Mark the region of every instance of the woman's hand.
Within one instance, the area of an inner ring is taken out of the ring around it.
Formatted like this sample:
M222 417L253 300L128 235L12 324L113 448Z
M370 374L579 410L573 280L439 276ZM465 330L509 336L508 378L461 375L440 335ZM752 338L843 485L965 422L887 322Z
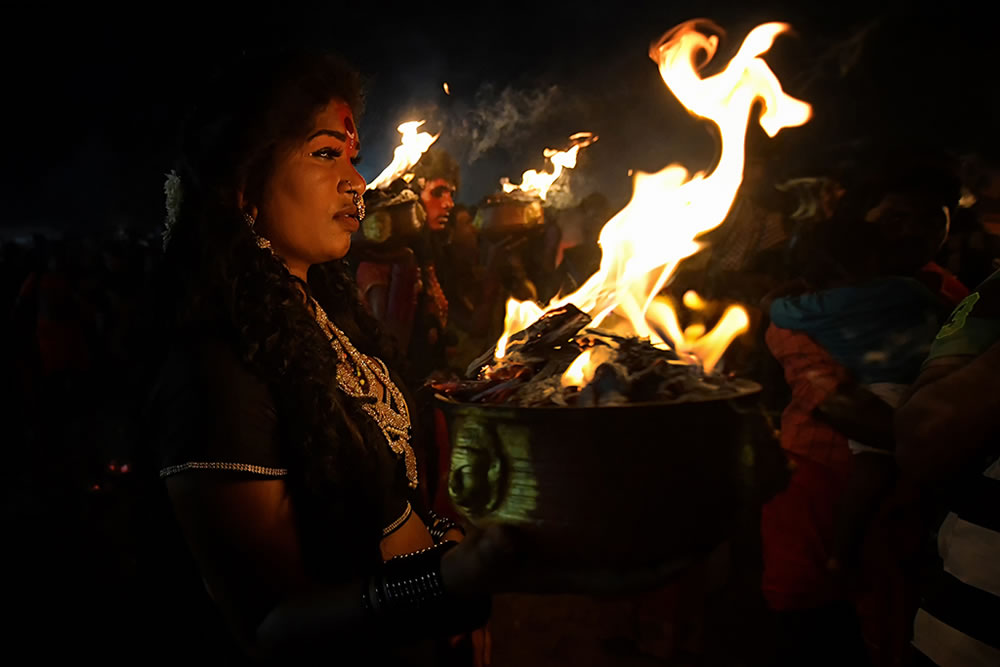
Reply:
M450 541L458 543L462 542L465 538L465 534L461 530L457 528L452 528L445 533L443 537L443 541Z
M499 592L495 585L501 581L505 572L509 569L513 554L513 545L508 529L498 525L491 525L485 530L472 530L442 557L441 572L445 587L449 591L457 595Z

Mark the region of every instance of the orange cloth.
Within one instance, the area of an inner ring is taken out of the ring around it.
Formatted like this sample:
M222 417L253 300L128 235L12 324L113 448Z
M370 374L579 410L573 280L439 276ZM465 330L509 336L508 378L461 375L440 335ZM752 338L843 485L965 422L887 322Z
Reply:
M952 273L947 269L934 262L930 262L921 269L921 274L928 274L934 277L939 283L933 287L951 306L956 306L970 294L970 290Z
M781 611L815 608L840 600L851 600L858 614L868 651L874 666L902 665L907 654L913 615L916 611L915 580L909 564L919 542L919 524L910 517L875 516L862 549L860 577L849 588L826 568L833 549L837 504L845 493L853 461L845 436L811 415L849 374L823 348L805 334L771 325L764 338L773 355L781 362L793 396L782 417L781 444L795 468L787 489L764 505L761 513L762 593L770 608Z
M783 365L785 378L792 391L792 397L781 417L781 446L788 451L843 472L849 465L851 455L846 437L813 416L813 411L825 401L848 376L846 369L835 361L827 352L805 333L781 328L771 324L765 335L765 341L772 354Z

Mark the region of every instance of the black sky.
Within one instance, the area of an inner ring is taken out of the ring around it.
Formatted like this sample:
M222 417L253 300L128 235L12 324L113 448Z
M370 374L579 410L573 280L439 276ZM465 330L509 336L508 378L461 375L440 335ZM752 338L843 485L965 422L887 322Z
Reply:
M993 138L992 112L997 106L993 29L964 3L887 5L849 1L817 7L813 3L655 2L553 3L542 7L534 18L517 17L499 5L444 3L394 10L391 3L365 5L349 13L332 3L254 10L249 2L223 16L202 5L159 4L103 16L82 8L71 11L40 8L8 15L0 41L4 94L5 150L0 178L1 226L41 223L64 228L104 228L122 222L156 225L160 214L162 175L170 166L170 138L190 90L215 59L247 47L298 42L331 45L344 53L370 79L368 111L362 121L365 149L363 172L370 177L390 159L399 121L427 117L429 130L442 132L441 145L463 157L470 149L462 125L481 102L554 90L541 117L502 136L497 145L465 167L461 198L472 203L492 189L500 176L516 177L524 169L541 167L541 150L582 129L599 133L602 141L586 151L573 187L601 190L620 201L629 195L628 168L655 169L677 160L696 168L711 157L712 141L702 125L688 117L666 91L646 53L649 42L680 21L700 16L712 17L727 29L734 47L754 24L770 19L792 22L796 35L781 38L768 59L789 92L815 104L816 117L806 129L789 131L779 145L806 168L822 162L831 148L874 137L930 142L963 149ZM859 49L830 50L866 25L873 26ZM440 89L445 80L452 86L451 98Z

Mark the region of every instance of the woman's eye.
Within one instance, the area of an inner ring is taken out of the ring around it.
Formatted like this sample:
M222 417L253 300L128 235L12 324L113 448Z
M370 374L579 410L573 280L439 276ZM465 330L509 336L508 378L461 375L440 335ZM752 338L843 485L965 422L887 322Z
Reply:
M333 159L341 157L344 153L342 151L327 147L328 148L323 148L312 153L313 156L322 158L327 159Z
M351 163L356 166L360 164L363 158L359 155L351 159Z

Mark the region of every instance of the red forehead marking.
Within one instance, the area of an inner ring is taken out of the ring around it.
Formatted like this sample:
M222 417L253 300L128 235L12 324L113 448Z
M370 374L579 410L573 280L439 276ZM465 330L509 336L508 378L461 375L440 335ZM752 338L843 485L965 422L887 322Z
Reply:
M343 117L343 122L348 138L348 143L351 149L355 148L357 145L357 135L355 126L350 114L348 113Z

